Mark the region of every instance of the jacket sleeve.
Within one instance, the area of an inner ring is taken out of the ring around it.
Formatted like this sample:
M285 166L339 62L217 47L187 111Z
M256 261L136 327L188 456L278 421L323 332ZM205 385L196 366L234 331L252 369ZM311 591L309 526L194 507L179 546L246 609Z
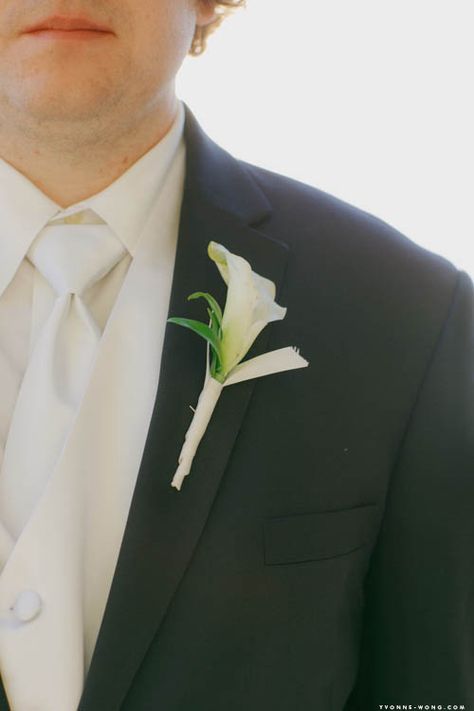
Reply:
M472 282L465 272L460 272L450 311L427 369L392 474L383 521L366 580L364 614L361 638L360 663L357 681L345 711L377 711L386 704L406 704L407 709L430 703L430 708L448 708L457 704L459 708L474 710L474 298Z

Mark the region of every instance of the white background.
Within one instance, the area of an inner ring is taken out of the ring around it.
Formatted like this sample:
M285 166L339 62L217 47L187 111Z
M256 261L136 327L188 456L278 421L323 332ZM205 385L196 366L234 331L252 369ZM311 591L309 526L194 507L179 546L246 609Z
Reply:
M187 59L178 81L178 94L188 103L207 132L234 155L314 185L383 218L419 244L444 255L474 276L474 112L473 91L474 81L473 0L248 0L248 7L230 17L212 38L205 56Z

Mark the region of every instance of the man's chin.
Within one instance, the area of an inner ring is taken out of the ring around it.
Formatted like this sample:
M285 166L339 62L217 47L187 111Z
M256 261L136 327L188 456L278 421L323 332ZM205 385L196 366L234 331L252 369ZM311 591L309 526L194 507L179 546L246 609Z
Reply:
M112 97L98 87L92 85L84 86L84 90L74 84L68 85L53 83L47 84L43 83L40 87L23 85L21 91L17 91L6 98L13 112L19 116L19 120L27 124L62 123L67 124L97 121L105 107L115 102Z

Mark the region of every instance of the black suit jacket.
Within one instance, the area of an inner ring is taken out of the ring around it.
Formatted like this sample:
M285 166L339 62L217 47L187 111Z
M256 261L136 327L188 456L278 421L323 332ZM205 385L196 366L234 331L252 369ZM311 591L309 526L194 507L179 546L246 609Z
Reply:
M169 314L203 318L203 303L185 301L193 290L209 291L224 303L225 287L206 251L209 240L219 241L277 284L277 301L288 308L286 319L270 324L258 338L249 356L288 345L298 346L311 366L225 388L181 492L169 486L182 442L202 385L206 343L189 331L168 323L156 404L107 607L79 711L369 711L383 704L474 704L473 570L474 566L474 364L473 291L470 279L445 260L422 249L379 220L317 190L235 160L206 137L188 111L186 127L187 173Z

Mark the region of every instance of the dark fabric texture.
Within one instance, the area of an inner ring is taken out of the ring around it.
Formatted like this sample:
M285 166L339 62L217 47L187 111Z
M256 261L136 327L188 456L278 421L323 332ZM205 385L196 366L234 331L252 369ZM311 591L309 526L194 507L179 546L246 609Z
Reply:
M186 123L187 173L169 314L205 319L203 303L185 301L193 290L211 291L223 305L226 288L205 250L211 238L247 259L256 271L276 281L278 302L288 308L286 319L269 325L258 338L249 356L289 345L298 346L311 366L225 388L181 492L169 486L181 445L203 382L206 344L189 331L168 323L155 408L110 596L79 711L365 711L390 703L474 704L474 642L472 588L474 563L474 357L473 290L470 278L442 258L424 250L376 218L315 189L235 160L203 134L189 110Z

